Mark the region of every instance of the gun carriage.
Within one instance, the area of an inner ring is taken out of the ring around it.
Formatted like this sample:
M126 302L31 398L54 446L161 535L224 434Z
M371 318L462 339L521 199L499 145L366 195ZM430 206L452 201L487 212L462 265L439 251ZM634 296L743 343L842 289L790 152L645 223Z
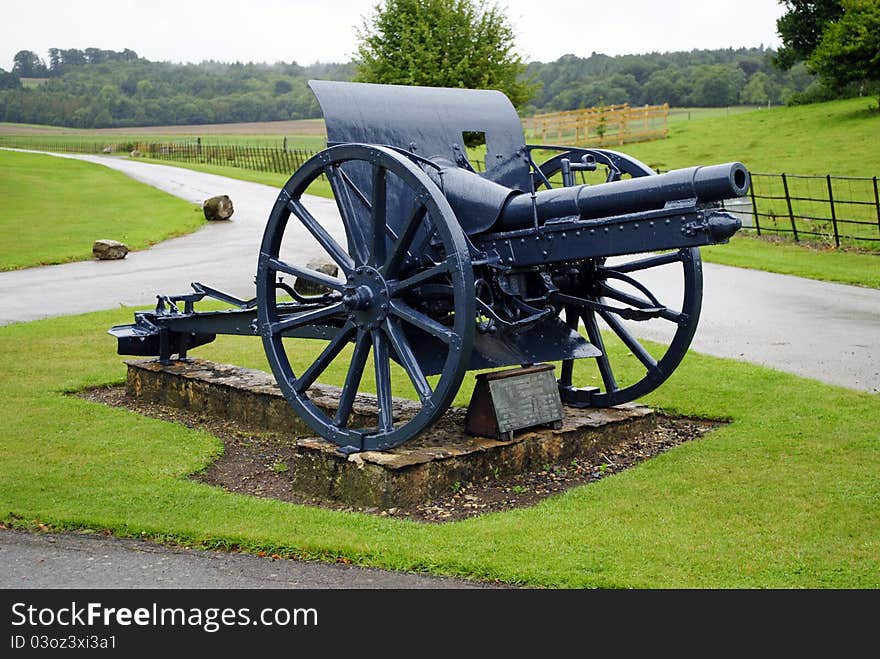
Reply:
M668 379L688 350L699 319L702 297L700 246L726 242L740 227L739 220L718 208L718 201L747 194L750 174L741 163L693 167L660 174L625 154L605 149L526 144L521 123L508 98L498 91L431 88L311 81L325 118L329 146L302 165L282 188L268 218L256 264L256 297L244 301L195 282L191 294L159 297L156 310L135 313L135 323L111 328L120 354L184 358L189 350L224 334L260 335L276 381L295 412L316 432L346 452L389 449L419 434L448 409L467 370L561 361L558 383L562 403L575 406L611 406L639 398ZM343 365L337 410L329 413L310 398L320 378L341 361ZM356 428L352 412L357 394L373 379L377 425ZM392 401L392 373L410 388L421 411L404 419L396 415ZM336 276L304 264L303 239L311 239L336 268ZM653 273L661 271L677 279L678 299L662 301L650 288ZM631 324L663 324L660 349L644 347ZM322 339L326 345L305 362L291 350L289 338ZM485 141L485 172L475 172L466 154L471 140ZM327 181L336 204L307 195L310 184ZM197 311L194 304L206 298L220 299L232 307L221 311ZM595 360L594 376L583 375L578 360ZM317 293L305 295L289 279L319 287ZM605 337L622 344L621 359L614 358ZM585 176L602 177L597 183L576 183Z

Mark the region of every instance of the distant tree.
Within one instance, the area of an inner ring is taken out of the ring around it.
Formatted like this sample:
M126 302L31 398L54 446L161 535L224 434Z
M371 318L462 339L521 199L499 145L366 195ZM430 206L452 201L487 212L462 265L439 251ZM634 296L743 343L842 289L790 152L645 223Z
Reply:
M0 67L0 90L5 89L17 89L21 87L20 77L17 73L11 72L7 72Z
M740 103L750 105L767 105L775 100L778 93L775 85L769 75L759 70L748 80L740 93Z
M288 80L280 79L275 82L273 92L276 96L288 93L292 91L293 87L292 83Z
M522 79L526 66L514 48L515 35L502 10L487 0L382 0L358 32L357 72L356 80L365 82L479 89L491 88L503 91L517 107L525 103L535 94L535 85Z
M778 0L787 9L786 13L777 20L777 31L784 45L777 51L776 64L785 71L798 62L807 59L818 45L827 24L838 19L843 14L843 7L840 0Z
M864 86L871 82L880 83L880 2L876 0L843 0L843 14L837 21L829 24L826 28L819 43L807 60L808 68L818 74L823 82L829 86L842 86L852 83L861 85L860 92L864 91ZM878 97L878 110L880 110L880 99ZM876 90L880 97L880 86Z
M21 50L15 54L13 59L14 63L12 72L24 78L41 77L45 77L47 74L46 66L42 59L34 52L27 50Z

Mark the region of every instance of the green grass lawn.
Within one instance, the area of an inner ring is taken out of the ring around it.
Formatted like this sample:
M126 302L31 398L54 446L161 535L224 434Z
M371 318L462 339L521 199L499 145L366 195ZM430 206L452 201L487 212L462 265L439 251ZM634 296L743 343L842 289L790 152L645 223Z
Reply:
M125 372L106 327L132 318L127 309L0 327L0 390L3 399L0 462L0 519L10 526L105 530L119 535L332 560L342 557L358 564L550 587L748 588L878 588L880 579L880 398L736 362L691 353L671 380L644 402L671 412L732 420L729 425L619 474L551 498L534 507L437 525L297 505L235 494L187 479L221 453L222 444L211 435L65 395L65 391L123 381ZM258 339L224 337L198 351L199 356L253 367L266 367ZM297 360L307 360L321 345L304 342ZM473 380L468 377L457 401L468 400Z
M880 151L877 147L880 134L880 113L868 111L868 106L873 99L856 98L792 107L779 107L750 112L736 113L693 121L671 122L668 139L616 147L657 169L665 170L703 164L711 164L740 160L753 172L853 176L872 176L880 173Z
M124 242L132 249L142 249L161 240L191 232L204 223L204 216L198 207L133 180L121 173L99 165L56 157L0 150L0 256L0 271L40 265L91 259L94 240L108 238Z
M701 248L701 254L704 261L828 281L880 289L880 253L863 253L806 247L790 243L777 243L759 238L753 232L736 234L729 244Z

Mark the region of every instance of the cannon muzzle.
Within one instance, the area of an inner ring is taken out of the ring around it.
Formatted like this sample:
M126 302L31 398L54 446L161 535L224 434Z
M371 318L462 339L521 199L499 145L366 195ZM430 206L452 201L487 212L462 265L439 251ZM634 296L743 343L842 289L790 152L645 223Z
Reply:
M706 203L743 196L748 192L750 181L748 170L739 162L686 168L654 176L646 176L603 184L556 188L536 193L533 206L532 195L522 194L510 197L502 210L494 228L501 231L521 229L533 225L536 213L539 225L554 219L578 216L582 219L595 219L663 208L667 203L694 199Z

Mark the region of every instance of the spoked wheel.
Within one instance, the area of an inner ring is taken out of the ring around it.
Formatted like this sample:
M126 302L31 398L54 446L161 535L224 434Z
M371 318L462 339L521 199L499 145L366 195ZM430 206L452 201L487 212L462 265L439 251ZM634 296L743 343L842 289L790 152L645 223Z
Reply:
M557 303L567 325L576 330L583 325L588 338L602 353L595 361L596 369L592 373L578 360L563 360L559 381L560 394L564 403L575 406L605 407L631 401L652 391L669 378L686 354L698 325L702 299L702 269L699 248L688 248L668 253L588 260L570 273L569 285L557 295ZM642 163L622 153L598 149L573 149L544 162L533 178L537 189L558 178L563 158L578 164L585 155L594 158L597 165L606 168L604 182L612 183L626 176L637 177L653 175L654 171ZM658 346L647 349L637 335L649 338ZM652 292L651 287L663 288L663 296Z
M269 218L262 242L257 275L258 323L266 354L280 388L297 414L317 433L340 446L345 452L391 448L415 436L445 412L458 390L470 360L475 324L474 280L466 240L446 199L423 170L404 156L388 148L347 143L326 149L304 164L285 185ZM353 427L356 398L371 354L375 379L375 398L371 398L378 422L374 427ZM345 373L335 412L315 405L309 394L321 377L332 370ZM296 374L291 364L298 356L289 352L291 336L323 338L330 340L318 356ZM279 280L286 274L325 287L330 292L308 298L306 307L288 304L281 294L291 288ZM392 371L409 386L420 407L414 416L395 418L392 402ZM303 237L312 238L338 269L337 278L300 264ZM336 208L321 209L321 201L302 194L322 175L331 184ZM421 290L441 291L439 300L423 301ZM390 363L393 358L402 368L403 374ZM430 384L427 376L433 374L439 377Z
M603 353L595 359L599 377L594 380L576 372L575 360L563 360L559 382L562 402L576 406L605 407L627 402L649 393L669 378L686 354L698 324L702 298L702 267L698 248L688 248L673 252L620 259L608 264L604 258L583 266L577 290L558 295L568 326L576 330L582 322L589 340ZM674 288L679 299L660 301L644 282L646 278L661 281L664 288ZM636 333L649 335L661 347L649 349L636 337ZM600 320L608 330L609 341L604 340Z

